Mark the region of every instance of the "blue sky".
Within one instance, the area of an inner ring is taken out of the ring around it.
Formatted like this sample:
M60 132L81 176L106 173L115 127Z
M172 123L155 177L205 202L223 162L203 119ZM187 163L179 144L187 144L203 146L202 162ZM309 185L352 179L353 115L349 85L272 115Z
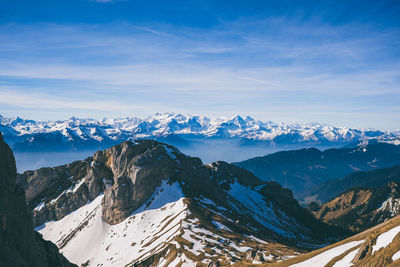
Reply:
M73 116L94 118L136 116L142 117L158 112L178 112L211 116L251 115L259 119L292 123L323 122L340 126L400 129L400 1L208 1L64 0L20 1L6 0L0 3L0 114L42 120L67 118Z

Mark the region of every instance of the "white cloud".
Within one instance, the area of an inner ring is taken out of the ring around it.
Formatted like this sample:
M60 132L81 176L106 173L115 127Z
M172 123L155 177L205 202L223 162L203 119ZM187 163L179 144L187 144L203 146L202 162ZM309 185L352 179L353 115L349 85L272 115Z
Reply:
M320 118L335 117L347 107L356 115L356 108L375 108L375 114L381 114L399 105L389 101L400 97L400 68L398 59L385 50L396 34L385 32L370 32L368 36L352 35L355 26L332 27L327 25L298 24L289 21L266 21L229 23L205 32L199 29L170 27L165 28L133 25L123 23L104 25L57 25L51 24L21 25L0 25L0 104L35 109L55 110L59 107L66 109L106 110L121 114L137 111L150 113L171 110L188 112L230 114L237 110L251 114L272 114L278 118L266 118L272 120L304 116L312 120L317 120L317 112L321 114Z
M127 111L132 109L132 106L119 103L112 101L85 100L79 100L75 98L66 98L54 97L48 94L38 93L31 93L14 91L0 87L0 104L12 105L25 108L44 109L50 110L59 109L73 109L82 110L105 111Z

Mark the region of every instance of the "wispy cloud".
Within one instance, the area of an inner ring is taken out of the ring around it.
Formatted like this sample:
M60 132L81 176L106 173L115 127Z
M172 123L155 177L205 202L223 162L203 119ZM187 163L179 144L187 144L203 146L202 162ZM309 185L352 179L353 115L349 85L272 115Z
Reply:
M343 112L344 106L366 109L374 103L374 112L388 113L399 105L390 101L400 97L400 69L398 55L393 55L391 47L399 41L399 30L378 31L371 28L365 35L365 25L352 25L333 26L320 23L291 21L284 18L275 19L229 22L207 30L187 27L136 25L125 23L114 23L106 25L65 25L49 24L21 25L1 25L0 31L0 104L49 110L58 108L112 111L116 114L126 114L142 110L147 113L170 110L192 112L229 114L240 108L242 113L263 114L262 119L272 114L281 120L302 114L310 120L323 120L329 111L332 117ZM400 122L393 117L392 124Z
M29 108L50 110L57 109L72 109L81 110L104 111L124 111L131 110L132 106L128 105L124 105L119 102L111 101L85 100L77 100L76 98L58 97L51 96L50 94L20 92L11 90L8 88L0 87L0 104L14 105L20 107Z

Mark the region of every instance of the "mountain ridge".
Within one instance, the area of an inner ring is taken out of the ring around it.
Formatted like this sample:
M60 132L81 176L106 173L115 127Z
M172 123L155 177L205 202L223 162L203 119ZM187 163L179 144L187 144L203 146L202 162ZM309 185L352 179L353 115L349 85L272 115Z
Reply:
M390 182L400 182L400 165L395 165L390 167L385 168L381 168L368 171L361 171L352 173L341 178L328 181L317 186L309 191L309 197L318 195L317 199L324 203L329 201L341 194L345 192L354 188L377 188L381 187Z
M296 150L281 151L264 156L252 158L241 162L232 163L250 171L263 180L273 180L292 190L298 199L306 201L306 198L312 200L326 200L327 195L334 197L329 191L325 191L325 194L320 194L318 186L332 180L332 183L346 175L350 175L358 171L369 171L389 167L400 164L400 147L395 145L375 142L370 142L366 144L361 144L355 147L337 148L333 148L321 151L315 148L307 148Z
M317 208L315 207L312 212L316 218L329 224L333 225L356 232L363 231L400 214L400 189L399 182L390 181L386 185L375 188L371 187L358 187L350 189L340 194L330 201Z
M203 165L200 159L184 155L177 149L169 145L150 140L138 140L134 142L127 141L106 150L95 153L93 157L62 166L25 172L18 180L25 190L37 229L46 238L56 243L63 253L75 263L93 265L106 261L108 266L118 266L122 264L146 264L152 254L151 262L162 266L167 258L176 263L187 263L191 267L195 262L205 267L210 262L246 262L246 254L253 253L263 260L272 262L333 241L348 234L318 221L297 203L290 191L273 182L263 182L248 171L222 161ZM85 254L80 253L82 244L86 244L90 233L98 233L95 243L91 244L97 249ZM123 248L118 250L115 241ZM37 192L29 188L41 188ZM45 184L39 187L42 180Z

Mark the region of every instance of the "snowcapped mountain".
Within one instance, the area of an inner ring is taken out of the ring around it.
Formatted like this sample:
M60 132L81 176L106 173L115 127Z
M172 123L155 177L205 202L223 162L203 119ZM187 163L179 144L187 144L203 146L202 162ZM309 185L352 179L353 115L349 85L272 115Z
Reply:
M333 145L372 140L400 144L400 131L391 132L367 129L354 129L342 127L335 127L323 124L318 124L290 125L281 123L265 122L248 117L244 118L237 116L230 119L223 118L211 119L206 117L169 113L165 113L143 118L128 118L106 119L101 120L72 118L62 121L40 121L26 120L19 118L5 118L0 116L0 128L6 139L16 150L27 151L37 149L41 146L42 142L46 142L46 149L55 150L70 148L81 148L98 146L102 144L106 146L127 140L144 139L151 139L168 140L175 144L181 145L197 139L240 139L242 144L266 144L273 146L300 144L309 145Z
M290 191L273 182L263 182L247 171L238 167L221 161L203 165L200 159L187 156L172 146L149 140L126 142L103 151L96 152L92 157L54 168L44 168L34 171L28 171L18 176L18 184L23 187L30 208L33 212L34 225L44 238L53 242L71 262L85 266L190 266L214 264L230 264L236 262L251 263L274 262L329 243L343 235L340 230L320 222L298 204Z
M72 118L62 121L38 121L0 117L0 132L3 132L5 140L12 148L15 154L18 171L23 171L48 166L55 166L67 163L73 160L86 158L97 150L106 149L127 140L150 139L170 144L179 148L184 153L199 157L205 162L210 162L221 160L232 162L245 160L252 157L261 156L281 150L296 149L307 147L316 147L320 149L350 145L361 142L366 143L372 140L389 143L400 144L400 131L389 132L385 131L362 129L352 129L321 124L291 125L281 123L265 122L248 117L243 118L238 116L229 119L223 118L211 119L206 117L169 113L164 113L142 118L128 118L106 119L101 120Z

